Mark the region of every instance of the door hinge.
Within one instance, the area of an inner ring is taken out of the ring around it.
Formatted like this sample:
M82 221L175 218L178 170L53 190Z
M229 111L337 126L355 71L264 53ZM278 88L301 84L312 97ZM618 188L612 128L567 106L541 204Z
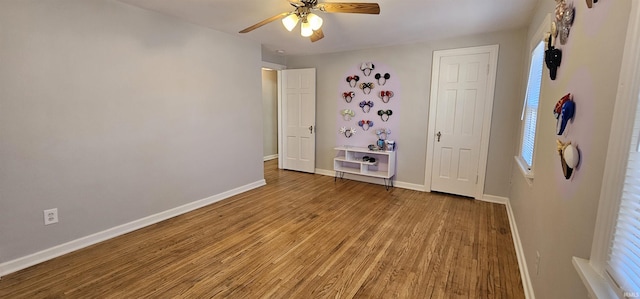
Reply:
M489 75L490 66L491 65L487 64L487 75Z
M476 184L478 184L479 176L480 175L476 175Z

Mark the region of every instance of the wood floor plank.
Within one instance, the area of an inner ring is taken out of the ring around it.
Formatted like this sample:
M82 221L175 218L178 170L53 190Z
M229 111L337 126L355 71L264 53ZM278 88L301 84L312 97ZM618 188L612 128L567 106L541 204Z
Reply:
M525 298L505 206L443 194L420 192L396 188L386 191L384 186L315 175L277 169L277 160L265 162L265 178L267 185L193 211L8 275L0 279L0 298L517 298Z

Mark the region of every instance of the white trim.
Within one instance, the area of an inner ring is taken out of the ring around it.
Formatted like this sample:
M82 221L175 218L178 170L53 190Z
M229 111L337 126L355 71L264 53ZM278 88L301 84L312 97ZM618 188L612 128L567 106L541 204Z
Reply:
M521 156L514 156L516 163L522 174L529 186L532 186L534 177L534 173L532 169L530 169L526 162L524 160ZM534 146L534 154L535 152L535 144Z
M478 200L486 202L500 204L505 205L508 203L509 199L505 197L496 196L492 195L485 194L479 199Z
M89 246L130 232L165 220L197 209L228 198L233 196L265 185L266 181L264 179L215 195L180 206L121 225L56 246L22 257L0 264L0 277L26 268L63 255Z
M398 181L394 181L394 187L396 187L411 190L423 192L426 192L425 186L423 185L410 183Z
M545 18L529 41L529 48L526 50L527 64L524 71L526 72L524 77L526 81L524 85L523 100L521 116L521 121L520 136L518 140L518 156L516 156L516 162L530 187L533 183L534 175L535 155L537 147L537 142L534 141L533 156L531 165L527 164L523 157L521 157L524 134L524 120L527 103L527 94L529 75L531 68L532 59L531 58L532 53L541 41L544 41L545 33L550 32L551 22L551 14L547 14ZM536 133L539 122L536 121ZM543 67L543 77L544 75L544 65ZM541 84L545 81L542 79Z
M322 175L335 177L335 171L331 170L322 169L316 168L315 170L315 174L317 174Z
M474 197L478 199L482 198L486 176L486 172L488 157L488 151L493 107L495 91L499 45L484 46L464 48L448 50L433 51L431 93L429 102L429 120L427 141L425 177L425 181L424 185L426 191L431 191L431 186L433 157L435 134L435 118L439 78L438 77L440 66L439 62L441 57L448 56L467 55L472 54L489 53L489 73L487 79L486 102L485 102L481 144L480 145L478 172L478 183L477 183Z
M278 168L283 170L283 157L282 152L283 140L282 136L283 132L283 128L282 99L282 93L283 95L282 88L283 84L282 83L282 70L278 70L277 73L277 127L278 159Z
M263 61L262 62L262 68L270 69L276 71L277 77L276 87L277 91L277 147L279 153L281 148L282 143L281 138L281 122L280 124L281 116L281 70L287 69L286 65L284 65ZM275 159L270 156L264 157L264 161ZM282 158L278 161L279 168L282 168ZM277 153L275 158L280 158Z
M512 233L512 237L515 249L519 267L520 273L526 299L535 299L535 296L530 277L525 257L523 248L517 227L513 211L509 201L507 198L506 206L510 227Z
M264 161L268 161L271 160L276 159L278 158L278 154L276 154L272 155L264 156L263 159Z
M632 6L627 28L627 32L618 85L618 90L615 103L606 158L601 191L590 259L586 266L582 264L576 268L581 276L591 270L600 276L605 278L604 271L607 260L621 198L622 190L630 145L633 125L640 92L640 4L636 1L631 1ZM588 289L598 288L588 279L583 279Z
M377 184L383 185L383 181L378 178L374 178L357 175L345 174L344 178L362 182ZM423 185L416 184L398 181L393 181L394 186L399 188L412 190L416 191L425 192L426 190ZM323 175L328 176L335 177L335 170L330 170L315 168L315 174Z
M591 265L589 260L573 257L572 262L581 279L585 285L589 293L590 298L595 299L615 299L619 298L615 292L605 278L595 271L594 267Z

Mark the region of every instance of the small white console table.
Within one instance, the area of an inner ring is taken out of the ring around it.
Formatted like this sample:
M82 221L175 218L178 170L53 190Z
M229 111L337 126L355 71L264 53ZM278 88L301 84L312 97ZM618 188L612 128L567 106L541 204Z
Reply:
M392 177L395 175L396 151L373 151L366 148L360 147L341 146L333 149L337 151L334 160L335 181L339 177L342 179L345 173L380 178L384 180L385 188L393 187L393 182ZM375 158L374 162L369 161L370 158Z

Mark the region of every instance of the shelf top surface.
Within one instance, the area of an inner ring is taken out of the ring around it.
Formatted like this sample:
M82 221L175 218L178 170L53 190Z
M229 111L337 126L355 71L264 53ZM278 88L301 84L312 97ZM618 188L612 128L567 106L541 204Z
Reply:
M339 150L352 151L363 152L374 153L387 154L395 152L393 151L377 151L369 150L369 149L365 147L345 146L338 146L333 149L335 150Z

